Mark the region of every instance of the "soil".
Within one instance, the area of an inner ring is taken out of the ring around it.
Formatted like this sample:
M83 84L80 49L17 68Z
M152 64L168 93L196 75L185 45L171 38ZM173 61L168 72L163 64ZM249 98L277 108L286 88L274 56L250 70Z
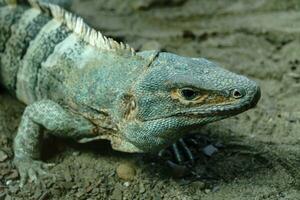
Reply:
M49 171L56 175L56 180L44 178L39 186L29 183L22 190L18 188L18 174L12 163L13 153L12 148L13 140L25 106L1 90L0 99L0 200L19 199L141 199L151 199L155 200L166 199L203 199L207 200L230 199L260 200L265 199L300 199L300 80L300 3L296 0L238 0L216 0L212 1L198 0L75 0L71 8L72 11L84 17L89 24L100 30L106 35L128 43L139 50L158 49L192 57L205 57L218 63L231 71L245 75L257 81L262 88L262 97L257 107L237 116L207 125L195 133L199 145L193 149L199 149L195 165L177 165L153 155L143 154L129 154L113 151L108 142L102 141L81 145L69 140L47 137L43 146L43 161L57 164ZM202 150L214 146L211 153Z

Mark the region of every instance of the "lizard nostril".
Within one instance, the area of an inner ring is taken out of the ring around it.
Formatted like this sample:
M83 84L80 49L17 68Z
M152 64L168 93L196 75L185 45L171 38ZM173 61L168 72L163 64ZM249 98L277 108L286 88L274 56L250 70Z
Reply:
M244 92L242 90L234 89L232 92L232 94L233 98L238 99L243 97L244 96Z

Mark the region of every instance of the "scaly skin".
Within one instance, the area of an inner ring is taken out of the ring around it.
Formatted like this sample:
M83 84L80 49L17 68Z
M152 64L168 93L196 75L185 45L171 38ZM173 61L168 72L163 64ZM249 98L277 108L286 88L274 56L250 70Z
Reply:
M64 11L52 5L31 1L31 6L25 2L23 5L12 5L0 0L0 82L9 92L21 101L28 105L24 113L14 142L15 162L21 176L21 186L25 183L28 177L34 181L38 182L38 175L45 173L46 164L39 161L39 153L40 139L44 129L49 130L51 134L62 137L68 137L83 142L99 139L105 139L110 140L113 148L120 151L129 152L155 152L177 141L187 130L215 121L235 115L255 106L260 97L260 90L256 83L244 77L230 72L205 59L184 57L169 53L150 51L135 53L130 51L128 47L123 45L114 43L90 31L79 22L75 27L74 19L67 14L61 15ZM95 37L101 38L95 41Z

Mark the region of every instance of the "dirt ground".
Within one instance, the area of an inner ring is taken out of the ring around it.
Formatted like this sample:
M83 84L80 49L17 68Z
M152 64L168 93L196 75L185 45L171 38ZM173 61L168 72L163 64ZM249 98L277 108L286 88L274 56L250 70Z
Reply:
M18 187L18 175L12 164L12 143L24 106L1 90L0 99L0 200L21 199L119 199L174 199L187 200L194 199L213 200L226 199L259 200L266 199L270 200L285 199L295 200L300 199L300 59L300 4L298 0L216 0L212 1L196 0L76 0L70 9L85 18L88 23L102 31L106 35L129 43L138 50L153 49L174 52L181 55L197 57L204 57L219 63L231 71L245 75L257 81L262 88L262 97L257 107L238 116L208 125L197 132L199 142L199 153L197 161L192 167L172 166L167 165L164 160L152 155L122 153L113 151L107 142L95 142L83 145L57 138L47 138L43 148L43 161L52 162L57 164L50 172L56 175L56 180L45 179L43 184L38 187L28 183L21 191ZM120 165L129 167L129 180L122 180L116 171ZM219 150L211 156L202 155L201 150L212 143Z

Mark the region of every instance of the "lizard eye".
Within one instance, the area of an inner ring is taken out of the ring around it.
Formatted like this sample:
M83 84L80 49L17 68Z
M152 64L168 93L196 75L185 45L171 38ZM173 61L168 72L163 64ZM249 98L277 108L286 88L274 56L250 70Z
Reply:
M189 88L184 88L180 90L180 95L186 100L190 101L195 99L199 95L198 92L193 89Z

